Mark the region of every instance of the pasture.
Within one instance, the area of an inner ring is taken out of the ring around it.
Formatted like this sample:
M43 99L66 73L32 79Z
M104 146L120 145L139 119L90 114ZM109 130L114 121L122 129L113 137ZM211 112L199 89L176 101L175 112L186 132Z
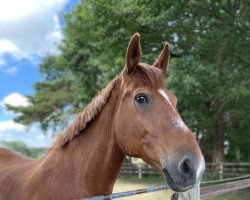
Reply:
M250 189L248 188L246 189L240 190L233 192L227 193L223 195L215 196L217 197L206 198L206 200L249 200L250 196Z
M113 193L120 192L132 190L145 188L155 186L163 185L166 183L165 182L162 177L158 177L148 178L148 177L141 179L140 180L135 177L131 177L127 178L123 177L121 177L116 181ZM164 191L162 191L150 193L142 194L124 198L122 199L132 200L136 200L134 199L141 200L145 199L154 200L159 200L170 199L170 198L173 193L172 191L168 190Z
M158 176L148 177L143 177L140 181L137 177L133 176L128 177L120 176L116 181L113 193L145 188L151 187L154 186L164 185L166 183L165 182L162 177ZM153 192L154 193L141 194L129 197L121 198L121 200L170 200L171 196L174 193L170 190L165 190L167 191ZM204 198L201 199L203 200L249 200L250 194L250 189L248 188L246 189L240 190L228 193L214 197Z

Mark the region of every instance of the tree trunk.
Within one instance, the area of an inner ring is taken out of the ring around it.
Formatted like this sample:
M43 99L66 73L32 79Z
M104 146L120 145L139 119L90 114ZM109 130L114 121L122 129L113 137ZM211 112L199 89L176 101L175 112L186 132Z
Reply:
M213 149L212 162L216 164L217 168L219 166L220 162L223 162L224 158L224 129L223 114L220 112L216 112L212 120L213 128Z

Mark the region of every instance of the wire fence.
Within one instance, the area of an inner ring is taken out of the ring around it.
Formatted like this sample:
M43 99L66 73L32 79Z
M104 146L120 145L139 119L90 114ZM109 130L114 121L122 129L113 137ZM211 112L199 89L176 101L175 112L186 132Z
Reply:
M236 177L217 180L207 181L205 182L201 182L201 185L214 184L216 185L201 187L200 191L201 197L215 196L221 194L223 194L230 191L233 191L250 187L250 174ZM112 195L102 196L104 195L87 198L83 198L79 200L105 200L121 198L140 194L147 193L155 192L169 189L169 187L167 186L159 186L155 187L152 187L148 188L129 191L111 194ZM176 199L178 200L178 194L175 194L172 199ZM220 183L223 182L227 182L225 183L219 184L215 184L216 183Z

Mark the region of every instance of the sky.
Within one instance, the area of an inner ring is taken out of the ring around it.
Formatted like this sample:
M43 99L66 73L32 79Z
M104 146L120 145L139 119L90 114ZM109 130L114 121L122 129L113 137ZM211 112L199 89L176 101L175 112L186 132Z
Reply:
M41 60L47 52L54 54L58 53L57 46L63 38L62 28L64 24L63 17L63 12L69 12L77 0L0 0L0 141L23 141L29 146L45 147L50 146L53 140L49 134L45 135L40 129L38 123L28 127L14 122L13 120L16 115L18 115L7 110L5 104L16 106L26 106L30 104L25 96L34 94L33 83L43 80L43 76L39 72L39 64Z

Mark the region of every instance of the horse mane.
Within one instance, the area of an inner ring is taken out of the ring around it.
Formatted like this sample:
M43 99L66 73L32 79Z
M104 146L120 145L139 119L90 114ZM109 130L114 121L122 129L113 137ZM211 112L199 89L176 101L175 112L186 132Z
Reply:
M120 75L118 75L103 89L99 92L85 108L76 118L74 121L63 133L59 134L59 135L55 143L55 146L65 147L73 138L81 133L87 126L87 125L95 119L102 109L106 104L111 93L111 92L118 81L120 77Z

